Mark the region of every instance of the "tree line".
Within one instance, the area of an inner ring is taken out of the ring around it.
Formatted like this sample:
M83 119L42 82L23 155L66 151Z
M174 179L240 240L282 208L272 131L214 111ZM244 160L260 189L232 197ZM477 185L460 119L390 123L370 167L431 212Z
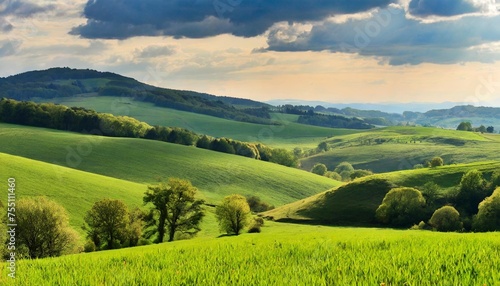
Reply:
M391 189L385 196L381 204L376 211L376 219L381 223L395 227L409 227L413 225L412 229L433 229L439 231L454 231L465 232L500 231L500 172L494 172L488 181L479 170L471 170L462 175L459 186L447 192L440 191L440 187L433 182L428 182L423 186L419 188L399 187Z
M15 251L16 259L53 257L71 253L86 252L137 246L189 238L193 237L201 230L200 225L205 214L205 202L197 198L198 189L192 185L189 181L177 178L170 178L167 183L148 186L143 198L143 204L147 210L136 207L131 209L121 200L105 198L95 202L85 215L82 227L86 236L86 242L83 247L78 245L79 234L69 226L69 217L65 209L57 203L44 197L23 198L18 201L16 207L16 221L17 227ZM221 232L231 235L237 235L248 226L248 233L259 232L261 227L264 223L263 219L258 217L252 219L252 212L260 212L273 208L255 196L244 197L240 195L231 195L224 198L219 205L215 207L216 218ZM0 221L0 256L7 257L12 249L8 248L9 239L6 234L6 215L2 215ZM5 214L6 210L0 200L0 213Z
M37 104L33 102L1 98L0 103L0 122L70 131L98 135L117 137L141 138L191 146L225 153L238 155L279 164L291 167L297 167L298 160L293 153L285 149L273 149L261 144L253 144L225 138L216 138L205 135L201 136L191 131L182 128L158 126L151 126L134 118L103 113L99 113L88 109L77 107L71 107L50 103Z

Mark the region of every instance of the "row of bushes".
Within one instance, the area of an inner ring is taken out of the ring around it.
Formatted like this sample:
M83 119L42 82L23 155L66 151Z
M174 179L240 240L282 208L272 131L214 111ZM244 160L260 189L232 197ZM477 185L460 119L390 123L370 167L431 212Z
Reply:
M123 137L142 138L156 140L202 148L225 153L238 155L275 163L295 168L298 164L297 158L290 152L284 149L273 149L261 144L254 144L223 138L215 138L207 136L202 136L185 129L172 127L154 126L154 127L130 117L101 113L83 108L62 106L50 103L37 104L33 102L21 101L2 98L0 102L0 121L2 122L48 128L115 137Z
M500 231L500 187L500 172L493 173L489 181L484 179L481 172L474 169L464 174L458 187L447 193L440 193L438 185L432 182L427 183L419 190L415 188L401 187L391 189L385 196L381 204L376 211L376 219L380 222L395 227L408 227L414 224L416 229L434 229L440 231Z

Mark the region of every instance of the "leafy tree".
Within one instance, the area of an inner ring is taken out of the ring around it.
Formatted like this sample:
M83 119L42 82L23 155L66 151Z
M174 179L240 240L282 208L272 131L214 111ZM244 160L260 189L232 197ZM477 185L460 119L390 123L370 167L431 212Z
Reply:
M489 181L487 189L492 192L498 187L500 187L500 171L496 171L492 173L490 181Z
M145 204L153 204L149 218L150 223L156 227L154 232L158 234L157 241L159 243L163 242L165 234L168 233L168 242L173 241L176 233L183 233L193 235L200 230L199 226L204 215L202 207L205 201L196 199L197 190L189 181L176 178L170 178L166 184L161 184L153 186L149 186L143 199Z
M342 181L342 177L337 173L333 171L327 171L324 176L330 178L334 180L341 181Z
M196 146L196 147L205 149L209 149L212 141L213 139L205 135L204 135L197 141Z
M300 147L296 147L293 149L293 153L296 158L303 158L304 156L304 150Z
M334 171L340 174L345 171L349 172L349 173L354 171L354 169L352 165L350 163L346 162L341 162L335 169Z
M420 191L413 188L405 188L395 188L390 190L385 196L381 204L376 211L376 217L380 222L397 227L408 227L420 221L424 212L424 209L426 202Z
M102 200L95 202L90 210L86 214L84 219L86 224L83 228L87 231L88 238L92 240L98 249L102 248L101 242L106 242L106 246L108 249L112 249L125 242L127 238L128 230L130 221L128 209L124 202L119 200L103 199Z
M250 212L250 208L244 196L238 195L231 195L226 197L225 197L220 205L216 207L216 217L218 221L221 231L225 231L226 233L231 234L239 235L240 231L244 228L249 224Z
M423 185L421 192L426 200L427 205L433 205L439 197L439 192L440 186L433 182L428 182Z
M27 198L21 199L17 202L16 211L17 234L16 247L23 246L27 247L29 258L40 258L58 256L67 253L74 252L78 237L77 233L69 227L69 218L65 209L55 202L43 197L37 197L35 198Z
M327 143L328 142L321 142L318 146L317 148L319 152L325 152L329 150L330 149Z
M430 167L434 167L443 166L444 164L444 160L440 157L435 157L431 159L430 163Z
M481 125L481 126L477 128L477 132L479 132L483 133L487 132L487 128L483 125Z
M494 133L494 127L493 126L489 126L486 128L486 132L489 133Z
M438 231L445 232L456 231L460 231L463 225L460 219L460 215L458 211L454 207L450 206L443 206L435 211L430 220L429 219L429 224L434 227Z
M473 228L478 231L500 231L500 188L497 188L492 195L488 197L479 204L479 209L478 213L475 217L473 225Z
M145 215L143 211L138 208L136 208L129 212L129 223L127 231L127 240L128 246L137 246L140 239L142 237L144 225L144 221Z
M249 206L252 212L257 212L255 213L262 212L269 210L274 209L274 206L270 205L267 203L262 201L260 197L256 196L247 196L246 199Z
M473 130L472 126L470 122L462 122L457 126L457 130L466 131L471 131Z
M312 173L319 175L324 176L327 171L327 169L326 165L319 163L317 164L315 164L311 170Z
M272 151L272 155L270 161L284 166L291 167L296 167L298 166L298 162L297 158L293 155L293 153L285 149L281 149L279 148L277 149L273 149Z
M359 169L360 170L355 170L349 174L351 180L355 180L354 179L363 177L368 176L373 174L374 173L369 170L365 170Z
M464 210L467 214L471 215L476 213L478 209L478 204L488 196L486 188L485 189L486 183L481 172L477 170L470 170L462 176L460 184L458 193L456 199L457 206Z

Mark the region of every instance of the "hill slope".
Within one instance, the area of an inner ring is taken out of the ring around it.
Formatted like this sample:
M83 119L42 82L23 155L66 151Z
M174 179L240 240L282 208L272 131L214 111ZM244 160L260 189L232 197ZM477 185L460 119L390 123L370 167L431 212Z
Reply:
M143 184L152 183L172 177L178 177L188 179L202 191L204 198L211 203L215 203L227 195L235 193L244 195L251 194L259 195L263 200L271 204L279 205L307 197L340 184L333 180L296 169L257 160L197 148L141 139L100 137L36 128L4 124L0 124L0 152L73 168L93 173ZM64 172L58 175L64 176Z
M305 170L310 170L315 163L323 163L332 171L340 162L347 161L354 165L357 169L367 169L377 172L387 172L406 169L411 169L418 164L423 164L435 156L441 156L446 164L459 163L468 163L487 160L500 160L500 154L497 149L500 141L500 135L485 135L478 133L426 127L388 127L354 134L334 137L326 141L330 150L304 159L300 162Z
M130 207L142 207L142 198L147 188L146 185L128 181L107 177L77 170L11 155L0 153L0 180L5 183L9 177L16 179L16 198L22 198L36 196L45 196L61 204L68 212L70 219L70 223L74 229L82 233L83 217L86 211L90 209L93 203L98 200L104 198L110 198L123 200ZM5 203L3 197L1 200Z
M65 97L83 94L90 94L102 96L118 96L132 98L138 101L144 101L153 103L158 106L166 107L236 120L269 124L269 115L266 109L269 105L251 100L226 97L219 97L203 93L154 87L140 82L132 78L125 77L114 73L64 68L52 68L47 70L28 72L0 79L0 97L4 97L19 100L31 100L35 98L41 98L50 102L53 98Z
M362 178L342 186L284 206L278 208L265 213L265 215L271 217L275 220L290 221L304 221L318 223L345 225L370 225L375 224L375 211L381 203L385 195L391 188L400 186L409 187L421 187L427 182L434 182L441 187L442 192L459 184L463 174L472 169L481 170L487 177L494 171L500 169L500 162L482 162L471 164L445 166L436 168L401 171L383 174L378 174Z

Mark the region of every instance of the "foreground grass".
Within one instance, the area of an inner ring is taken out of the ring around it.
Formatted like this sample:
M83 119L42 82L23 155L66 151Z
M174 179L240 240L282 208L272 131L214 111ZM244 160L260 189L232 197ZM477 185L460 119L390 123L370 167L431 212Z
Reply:
M159 107L151 103L133 101L131 98L124 97L92 96L82 96L80 97L56 98L49 101L65 105L83 107L102 112L133 117L150 124L185 128L200 134L204 134L216 137L225 137L248 142L259 142L274 147L292 149L298 146L306 148L314 148L322 141L328 137L356 133L360 131L353 130L325 128L321 127L304 125L296 123L298 116L283 114L273 114L273 120L282 125L273 126L240 122L194 113Z
M500 263L500 237L496 233L476 234L465 234L356 228L343 228L282 224L267 222L262 234L245 234L238 237L229 237L206 239L196 239L158 245L87 254L72 255L58 258L28 261L20 261L17 266L17 285L306 285L498 285L500 278L498 267ZM5 267L2 266L1 285L9 282Z

